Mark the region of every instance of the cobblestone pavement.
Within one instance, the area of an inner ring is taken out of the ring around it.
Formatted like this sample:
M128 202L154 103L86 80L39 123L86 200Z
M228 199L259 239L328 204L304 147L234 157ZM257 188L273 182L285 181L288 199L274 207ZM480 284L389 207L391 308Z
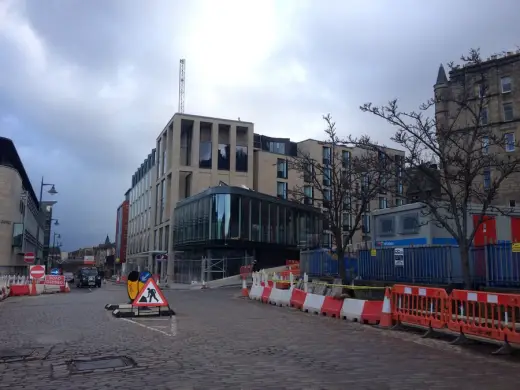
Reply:
M125 302L125 288L109 284L93 291L75 289L69 294L61 294L10 298L0 304L0 349L12 348L16 353L31 354L26 360L0 363L0 388L19 389L133 389L294 389L434 389L517 389L520 378L520 364L450 346L443 341L421 339L414 334L385 331L353 323L301 313L292 309L269 306L239 298L239 289L191 291L165 291L170 303L177 312L174 330L169 319L132 322L114 318L104 308L105 303ZM112 368L107 365L87 372L72 372L67 364L73 359L124 356L134 360L137 365L124 369Z

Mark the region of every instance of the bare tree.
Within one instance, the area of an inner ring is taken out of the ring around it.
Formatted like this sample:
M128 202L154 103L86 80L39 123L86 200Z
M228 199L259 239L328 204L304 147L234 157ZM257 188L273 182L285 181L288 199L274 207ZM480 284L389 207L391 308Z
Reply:
M363 218L370 211L370 202L376 197L381 186L382 171L376 156L371 150L354 148L341 141L337 134L335 123L329 114L323 117L327 126L325 130L326 138L322 145L328 148L328 154L319 157L315 156L301 145L296 156L290 158L288 166L299 174L301 185L297 185L288 190L290 196L294 199L304 203L322 208L324 219L324 231L330 231L332 238L332 245L336 247L340 277L346 281L346 271L344 259L347 246L352 240L356 232L365 229Z
M469 55L461 57L462 66L449 64L449 81L441 64L435 91L435 96L420 107L418 112L403 112L399 108L396 100L390 101L387 106L377 107L369 103L362 106L361 110L380 117L395 127L396 131L391 139L406 151L404 181L428 182L431 186L417 186L422 193L419 197L424 205L424 217L445 230L454 238L459 247L462 264L464 281L467 288L471 287L470 262L470 249L476 233L491 210L504 214L511 210L498 204L498 193L505 180L520 171L520 157L515 153L508 153L519 147L516 141L498 128L503 123L496 114L492 116L488 115L488 109L502 91L498 90L497 81L491 84L489 66L482 61L478 50L470 50ZM364 146L379 150L379 146L367 136L353 141ZM432 196L430 187L437 187L440 196ZM435 108L435 118L427 116L426 111ZM471 215L478 217L474 224L470 219Z

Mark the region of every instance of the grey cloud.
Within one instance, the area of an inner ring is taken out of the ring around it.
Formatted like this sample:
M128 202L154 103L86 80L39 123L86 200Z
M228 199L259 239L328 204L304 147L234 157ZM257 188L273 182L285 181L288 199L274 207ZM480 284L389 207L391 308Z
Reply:
M33 183L38 184L42 174L56 183L60 192L55 213L62 221L61 232L69 249L102 241L107 233L114 237L116 209L130 183L130 176L155 144L155 139L177 107L177 67L186 45L184 33L186 28L196 26L195 13L202 3L181 1L99 0L27 0L19 10L48 47L51 71L34 79L29 74L30 65L19 48L10 45L0 31L0 118L13 118L10 122L0 121L0 133L11 136L19 147ZM257 132L291 137L297 140L303 137L322 137L321 114L331 112L341 133L370 133L386 143L393 131L386 124L359 111L359 105L369 100L379 104L397 96L406 107L412 109L430 96L439 63L455 59L472 47L481 47L484 55L515 48L520 33L516 18L520 10L520 2L505 0L498 4L463 0L455 2L441 1L428 3L406 0L398 2L334 1L295 2L299 7L287 12L287 36L282 37L278 49L266 62L258 79L266 81L258 87L223 87L216 91L219 100L212 106L201 102L199 92L191 89L190 59L187 58L187 106L189 112L243 119L255 122ZM133 69L130 78L134 88L118 100L102 99L97 96L105 84L116 82L119 72L124 68ZM306 70L307 82L279 86L269 81L276 72L294 61ZM71 79L61 85L53 84L54 71L64 65L72 74Z

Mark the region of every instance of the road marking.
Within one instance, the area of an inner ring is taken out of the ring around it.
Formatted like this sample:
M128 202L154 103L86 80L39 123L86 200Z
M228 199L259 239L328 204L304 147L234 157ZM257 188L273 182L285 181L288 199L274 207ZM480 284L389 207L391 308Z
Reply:
M121 320L128 322L133 323L150 330L158 332L164 335L169 337L174 336L176 335L176 331L174 331L174 327L173 322L176 320L172 319L172 324L171 328L172 332L171 334L161 330L154 327L148 326L146 325L130 319L125 318L121 318Z

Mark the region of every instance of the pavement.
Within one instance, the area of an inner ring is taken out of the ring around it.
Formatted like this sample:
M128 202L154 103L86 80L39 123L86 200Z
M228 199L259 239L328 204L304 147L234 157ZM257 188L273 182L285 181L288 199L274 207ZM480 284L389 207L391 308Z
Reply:
M517 389L520 378L520 362L516 357L502 358L491 356L485 351L452 346L442 340L421 339L417 334L381 330L373 327L299 312L293 309L276 307L240 298L240 289L181 290L164 292L176 314L174 318L128 320L115 318L103 308L106 303L126 302L125 290L115 285L107 284L99 289L72 289L72 293L10 298L0 303L0 388L49 390L68 389L236 389L394 389ZM92 359L104 359L99 363Z

